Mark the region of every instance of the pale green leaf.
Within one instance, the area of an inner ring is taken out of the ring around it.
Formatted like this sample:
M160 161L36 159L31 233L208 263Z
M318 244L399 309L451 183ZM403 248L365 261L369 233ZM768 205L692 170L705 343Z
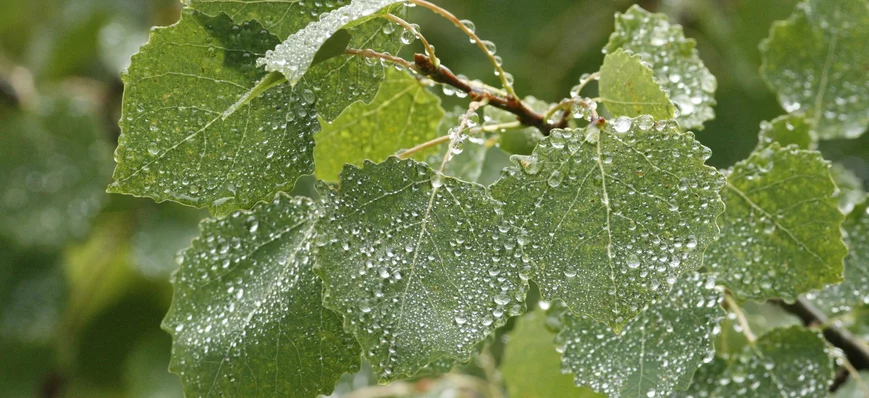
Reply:
M849 253L845 260L844 281L840 284L828 287L818 292L811 293L806 296L817 306L830 315L834 315L851 311L855 307L862 304L869 304L869 212L869 201L864 201L854 207L841 226L846 234L846 242L849 247Z
M174 259L176 254L188 246L194 237L198 236L197 223L207 215L203 210L197 210L176 205L164 204L161 205L141 208L138 212L138 222L131 240L131 267L147 278L164 281L168 280L172 272L178 267Z
M600 70L599 92L606 109L615 116L622 116L635 117L643 115L649 115L659 120L674 118L674 106L667 94L655 80L652 69L643 64L640 57L619 48L607 54Z
M498 203L492 199L484 187L438 174L422 163L391 157L381 164L366 163L361 169L349 165L342 171L340 188L328 191L325 218L317 227L322 246L317 255L317 271L327 286L324 304L345 316L345 327L354 333L379 378L384 381L414 374L438 358L467 360L477 344L510 317L524 313L524 300L527 284L519 275L517 261L504 246L508 239L498 228L501 222Z
M312 271L314 226L320 215L319 207L307 199L280 194L271 202L258 205L251 211L237 212L221 220L207 220L200 225L202 233L182 255L181 267L174 277L174 301L162 326L173 335L173 353L170 369L180 376L187 396L218 396L251 397L259 396L308 397L330 393L341 374L359 368L359 348L353 338L343 330L339 316L321 305L322 283Z
M507 244L516 246L514 253L525 261L546 300L562 299L574 313L587 315L619 331L651 301L665 297L681 274L701 267L704 250L719 233L714 220L724 210L718 192L724 182L722 174L704 164L711 152L696 141L692 133L681 133L675 122L653 122L648 116L635 119L620 118L600 129L594 126L575 130L557 130L539 144L533 155L526 157L513 156L519 165L506 169L505 176L492 187L494 197L505 203L504 211L509 223L511 238Z
M697 368L714 355L712 341L719 320L725 315L719 304L722 299L721 293L715 289L715 281L709 276L693 273L680 278L668 297L654 301L618 335L612 333L607 326L586 317L572 315L566 310L562 315L563 328L555 341L563 350L563 364L576 375L575 380L577 385L585 385L614 397L639 398L667 396L675 390L684 390L688 387Z
M349 4L321 15L318 20L309 24L304 28L290 35L285 41L266 53L264 57L258 60L257 65L264 66L267 71L282 73L293 86L300 81L308 70L316 54L322 45L334 34L342 28L352 28L377 16L388 11L389 7L399 3L403 3L407 0L352 0Z
M866 398L869 394L869 371L860 371L856 376L852 375L845 384L840 387L832 397L833 398Z
M869 124L869 43L866 39L869 35L869 3L865 0L806 0L801 2L788 20L776 22L773 26L769 37L761 45L763 60L761 71L764 78L777 93L781 105L789 112L804 112L819 138L823 139L844 138L854 138L860 136Z
M802 320L779 305L769 301L760 303L749 300L737 303L749 328L754 336L763 336L773 330L793 326L803 325ZM735 317L733 311L721 323L721 331L716 340L716 350L718 355L727 358L734 354L742 351L745 346L750 343L745 335L744 326L740 324L740 320Z
M415 78L406 72L388 68L387 76L375 100L369 105L359 102L352 105L337 119L331 123L321 122L323 128L315 137L316 145L314 153L317 177L324 180L336 181L339 174L345 164L362 165L363 160L382 161L402 148L409 148L434 138L438 135L438 127L444 115L440 98L430 92Z
M290 190L300 175L313 173L313 135L319 128L313 105L313 93L302 85L293 88L254 66L256 57L277 44L277 39L264 31L256 22L249 22L236 29L232 20L222 14L213 18L188 9L175 26L153 30L149 43L133 59L128 73L123 76L125 91L120 125L122 131L116 153L115 181L109 188L110 192L147 196L159 201L170 200L197 207L208 207L216 214L226 214L238 208L249 208L259 201L271 199L276 191Z
M540 310L536 310L519 317L513 329L509 334L509 341L506 347L500 367L509 393L511 397L535 398L598 398L606 396L595 392L586 387L576 387L573 375L561 373L561 357L553 345L554 334L546 328L547 314Z
M833 179L838 189L837 195L840 209L844 214L849 214L855 206L866 198L866 192L864 191L862 179L849 169L838 163L834 163L831 167L830 172Z
M840 228L843 219L834 196L835 186L830 178L829 165L818 152L801 150L794 147L781 148L777 142L766 148L755 152L747 159L734 166L728 177L728 182L721 194L728 208L718 221L721 228L721 238L710 246L706 254L706 265L719 274L719 280L739 298L761 300L777 297L792 301L800 294L842 281L843 259L847 253Z
M757 151L767 147L774 142L778 142L783 147L790 145L795 145L801 149L814 149L815 141L812 135L811 128L806 121L804 115L800 114L787 114L770 121L761 122L757 148Z
M677 121L683 129L702 129L704 122L714 118L714 112L712 108L716 103L714 96L717 85L716 79L703 64L697 53L694 39L685 39L681 26L669 24L665 14L652 14L635 5L624 13L616 14L616 27L605 49L605 53L611 53L620 48L637 55L645 62L650 65L656 80L669 95L670 100L678 107Z
M58 247L72 239L84 237L90 228L91 222L105 203L104 187L109 180L108 172L111 167L111 149L106 139L109 134L101 128L101 122L85 102L77 99L60 97L54 98L41 98L35 111L11 111L0 116L0 227L0 236L11 239L25 246Z
M517 129L509 129L503 132L499 133L498 142L499 147L508 153L514 154L525 155L531 154L539 141L543 138L543 134L536 128L532 127L524 127ZM488 124L498 124L514 122L518 120L516 115L494 107L486 107L484 110L485 122ZM546 102L530 96L523 99L523 102L532 110L539 113L545 113L552 105Z
M215 17L222 13L229 15L236 23L241 24L247 21L256 20L270 33L282 40L302 29L310 23L316 21L321 14L331 11L350 2L349 0L314 1L282 0L182 0L189 6L205 14Z
M704 396L711 398L727 398L743 396L768 397L826 397L829 386L833 380L833 361L826 349L825 342L817 333L798 326L784 329L777 329L760 338L752 345L745 346L741 353L728 361L718 360L700 370L701 379L695 379L695 383L702 383L692 389L706 392Z

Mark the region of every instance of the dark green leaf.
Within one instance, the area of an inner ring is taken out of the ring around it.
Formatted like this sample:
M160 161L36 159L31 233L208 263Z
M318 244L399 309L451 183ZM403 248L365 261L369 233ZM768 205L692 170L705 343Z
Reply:
M263 0L183 0L193 8L208 15L215 17L223 13L230 16L238 24L254 20L270 33L282 40L302 29L310 23L316 21L320 15L350 2L348 0L313 1Z
M338 31L331 37L324 42L322 46L315 55L312 61L312 66L338 56L343 55L345 50L351 41L352 36L345 28Z
M340 317L321 305L322 284L312 271L314 226L320 216L318 207L307 199L280 194L272 202L259 205L251 212L237 212L222 220L208 220L201 224L202 235L183 253L181 267L174 277L175 293L173 304L164 321L164 328L174 336L171 369L181 377L186 395L260 396L307 397L330 393L341 374L359 368L359 351L357 343L342 329Z
M188 9L175 26L153 30L150 41L133 59L129 72L124 77L125 91L121 124L122 132L116 152L115 182L108 188L110 192L147 196L159 201L169 200L198 207L209 207L215 214L226 214L238 208L249 208L259 201L269 199L278 191L291 189L299 176L313 172L313 135L319 128L313 105L313 92L301 85L293 89L254 66L256 57L277 44L277 39L265 32L259 24L251 22L238 27L225 15L212 18Z
M526 157L513 156L518 165L507 169L504 177L492 187L493 197L505 203L504 212L510 224L510 246L516 245L514 255L523 258L546 300L563 299L573 313L587 315L619 331L651 301L665 297L681 274L701 267L704 249L719 233L714 221L724 208L717 193L724 182L723 175L703 163L710 155L709 150L698 143L692 133L681 133L675 122L654 122L648 116L635 119L621 118L600 128L593 126L584 129L555 131L539 144L533 155Z
M721 238L710 246L706 254L706 265L719 274L719 279L739 298L761 300L777 297L792 301L800 294L842 281L843 259L847 253L840 228L843 219L834 196L835 186L830 178L829 165L818 152L801 150L794 147L782 148L776 142L769 147L756 151L746 160L735 165L728 177L728 182L721 194L728 208L718 221L721 228Z
M380 164L367 163L360 169L350 165L341 173L340 189L329 191L324 221L317 225L322 246L318 251L318 273L323 277L327 289L324 304L345 316L345 327L353 331L379 378L384 381L414 374L438 358L467 360L477 344L510 317L524 312L524 296L528 285L520 278L518 262L505 247L507 236L500 232L499 204L492 199L484 187L441 175L424 164L392 157Z

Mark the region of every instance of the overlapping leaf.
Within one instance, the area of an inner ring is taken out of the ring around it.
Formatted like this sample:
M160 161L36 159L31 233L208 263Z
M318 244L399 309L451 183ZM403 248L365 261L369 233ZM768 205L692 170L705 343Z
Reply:
M761 150L769 146L774 142L778 142L782 146L795 145L801 149L811 149L815 145L815 141L812 135L811 128L806 121L804 115L798 114L788 114L779 117L769 122L765 121L761 123L759 136L757 150Z
M444 112L440 105L440 98L430 92L415 78L403 71L389 69L380 91L374 101L370 104L357 103L351 106L337 119L331 124L323 123L323 129L315 136L316 146L314 154L316 162L316 174L320 179L334 181L345 164L361 165L363 160L382 161L401 148L409 148L435 138Z
M443 174L469 182L480 182L489 148L486 144L486 135L481 133L468 138L461 146L461 153L453 152L451 160L446 164L443 170ZM458 126L468 109L457 106L450 111L446 112L438 127L438 136L445 136L449 134L451 129ZM438 153L430 155L426 161L430 165L442 165L443 157L450 149L448 144L444 144Z
M309 1L263 0L183 0L191 7L210 16L215 17L222 13L229 15L237 23L254 20L258 21L262 28L282 40L295 33L317 19L322 14L333 10L349 3L351 0Z
M844 280L841 284L828 287L819 292L808 294L812 302L827 313L832 315L850 311L856 306L863 304L869 304L869 212L869 202L865 201L854 207L843 223L842 227L846 233L846 241L849 247L849 253L845 260Z
M637 117L643 115L650 115L656 119L661 120L674 118L674 106L667 94L655 80L651 69L643 64L641 58L619 48L607 54L600 72L599 92L603 102L608 110L615 116Z
M616 14L616 28L604 51L610 54L620 48L640 56L642 60L650 65L656 80L669 95L670 100L678 107L678 114L676 118L683 129L701 129L704 122L714 118L713 106L717 103L713 97L718 83L697 55L694 39L685 39L681 26L668 24L666 15L649 13L638 6L633 6L624 13Z
M586 317L572 315L566 310L562 315L563 328L556 339L556 344L563 348L563 364L575 374L576 384L589 386L610 396L642 398L668 396L674 391L687 389L697 368L714 355L712 340L719 320L724 314L719 305L721 294L715 288L715 281L711 277L694 273L681 278L668 297L653 303L626 327L621 335L614 335L606 326Z
M264 66L266 70L279 72L286 76L289 82L294 85L302 80L312 63L320 47L331 37L342 28L351 28L369 20L378 14L388 11L391 6L407 1L405 0L352 0L349 4L324 14L320 16L319 20L308 25L303 29L290 35L287 39L272 50L268 51L264 57L258 60L258 65Z
M235 209L252 207L257 201L270 199L277 191L291 189L299 176L313 172L313 135L319 128L313 105L313 92L301 85L294 89L255 67L256 57L277 44L277 39L266 32L255 21L238 26L223 14L213 18L188 9L176 25L154 30L149 43L134 57L128 73L124 76L125 94L120 125L122 130L116 153L115 181L109 188L110 192L152 197L158 201L170 200L198 207L208 207L215 213L226 214Z
M789 20L774 23L770 37L761 44L761 51L763 56L762 75L777 93L781 104L789 112L804 112L819 138L826 139L859 137L869 125L869 74L867 68L869 59L869 4L864 0L805 0L799 4Z
M719 233L714 220L724 210L718 192L725 180L719 172L703 164L711 152L696 141L692 133L681 133L675 122L654 122L646 116L636 119L620 118L600 129L594 125L584 129L555 131L528 157L514 157L518 165L507 169L505 177L492 187L493 197L505 203L504 210L511 239L510 255L523 258L546 300L562 299L574 313L587 315L619 331L652 300L665 297L681 274L701 267L703 251Z
M776 297L793 300L799 295L841 281L843 269L843 259L847 253L840 228L843 219L834 196L835 186L830 178L829 167L818 152L781 147L777 142L768 147L755 152L746 160L737 164L731 171L722 196L727 206L727 212L717 221L721 227L721 238L710 246L706 254L706 265L719 274L720 281L728 286L738 297L759 300Z
M740 355L729 360L716 359L711 363L702 367L695 378L689 392L696 392L697 396L684 393L675 394L676 397L702 396L712 398L726 398L744 396L771 397L826 397L828 389L833 380L833 361L826 351L824 340L816 333L799 326L782 329L777 329L760 338L753 344L745 347Z
M513 329L509 334L509 342L506 347L500 368L510 397L541 398L557 397L562 398L599 398L604 396L585 387L575 386L573 376L561 372L561 357L553 345L554 334L546 328L547 314L541 310L536 310L519 317Z
M173 356L170 368L181 377L186 395L310 397L330 393L341 374L358 368L359 348L352 336L344 332L339 316L321 305L322 283L312 271L314 226L320 216L318 206L306 199L279 194L273 202L259 205L251 212L238 212L222 220L208 220L201 224L202 235L183 253L180 270L174 276L175 294L173 304L164 321L164 328L173 335Z
M87 105L79 100L58 97L42 99L36 112L16 111L0 115L0 188L0 235L27 246L57 247L70 239L83 237L90 227L91 222L105 202L104 188L109 179L111 149L106 141L107 134L100 126L99 122Z
M499 204L492 199L484 187L438 174L424 164L392 157L380 164L366 163L362 169L349 165L341 175L340 189L329 191L324 219L317 227L322 244L317 255L318 272L327 287L324 304L345 316L345 328L353 331L380 380L389 380L413 374L438 358L467 360L475 345L512 315L524 312L525 280L520 278L516 260L505 246L511 245L507 236L500 231Z

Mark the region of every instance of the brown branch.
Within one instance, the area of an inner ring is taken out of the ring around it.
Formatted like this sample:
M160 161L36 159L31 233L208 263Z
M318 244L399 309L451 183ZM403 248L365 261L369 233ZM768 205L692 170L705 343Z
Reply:
M443 66L436 67L426 55L420 54L414 54L414 60L415 70L438 83L449 85L468 94L472 101L488 101L488 105L498 108L516 115L518 121L524 125L535 127L547 136L554 129L567 127L567 119L565 118L554 123L549 122L543 115L528 108L522 101L511 95L501 96L494 93L476 88L459 78L447 68Z
M828 318L824 313L804 298L801 298L791 305L780 300L771 300L792 314L800 318L806 326L821 326L823 335L829 343L843 351L848 361L858 370L865 370L869 369L869 347L857 337L847 330L832 324L828 325ZM841 382L836 384L830 388L841 386Z

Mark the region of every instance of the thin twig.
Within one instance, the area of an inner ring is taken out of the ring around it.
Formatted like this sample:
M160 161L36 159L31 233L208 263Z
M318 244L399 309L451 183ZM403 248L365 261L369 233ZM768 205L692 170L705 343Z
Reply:
M470 37L473 42L477 45L492 63L504 88L509 96L517 97L515 91L504 70L493 53L488 50L482 40L477 36L475 32L466 26L454 15L448 11L440 7L425 0L410 0L410 2L428 9L450 21Z
M362 49L347 48L343 52L348 55L360 56L368 58L373 58L385 60L406 68L415 71L415 65L404 59L390 54L377 52L369 49L362 50Z
M408 31L415 35L419 39L423 45L425 49L428 54L431 61L434 65L440 65L440 60L436 57L434 48L430 44L424 36L412 25L403 19L399 17L392 14L385 14L385 18L398 24Z
M756 335L752 331L750 327L749 323L745 315L742 311L740 307L731 294L727 293L725 296L725 302L727 309L731 311L736 315L738 323L742 329L744 334L751 345L755 345L754 344L756 340Z
M479 109L487 104L488 100L484 98L482 101L474 101L470 103L467 112L461 117L459 125L454 128L456 132L450 134L450 138L451 138L449 147L444 155L439 171L443 173L446 165L453 157L453 151L458 148L459 143L463 140L462 135L463 131L469 128L471 118Z

